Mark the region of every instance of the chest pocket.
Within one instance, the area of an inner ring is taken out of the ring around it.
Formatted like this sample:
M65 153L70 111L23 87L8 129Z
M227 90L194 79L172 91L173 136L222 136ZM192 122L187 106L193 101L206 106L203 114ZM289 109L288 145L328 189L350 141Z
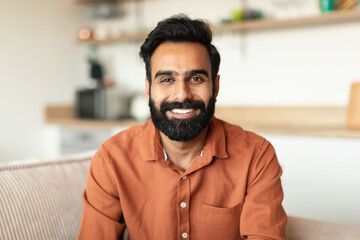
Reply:
M242 203L236 205L236 206L229 208L225 208L215 207L201 202L201 231L207 236L208 236L207 240L236 240L240 239L240 216L242 205Z

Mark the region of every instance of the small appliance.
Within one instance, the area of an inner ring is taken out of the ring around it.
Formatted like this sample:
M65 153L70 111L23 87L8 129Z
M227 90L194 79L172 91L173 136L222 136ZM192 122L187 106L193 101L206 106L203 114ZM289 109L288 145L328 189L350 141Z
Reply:
M104 86L102 87L83 89L76 90L76 117L83 119L91 119L114 120L129 117L129 106L130 100L128 96L122 92L121 92L119 88L113 86L107 87Z

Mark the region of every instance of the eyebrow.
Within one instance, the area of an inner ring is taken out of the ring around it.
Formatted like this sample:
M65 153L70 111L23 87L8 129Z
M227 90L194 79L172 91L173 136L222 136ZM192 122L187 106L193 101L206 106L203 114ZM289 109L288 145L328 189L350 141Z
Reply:
M187 71L186 70L185 75L190 76L188 75L202 74L208 77L209 77L209 75L207 71L203 69L192 69L194 70ZM155 74L155 78L159 77L157 76L175 75L180 75L177 72L169 70L165 70L163 71L159 71Z
M203 69L193 69L195 70L191 70L185 73L188 75L202 74L208 77L209 77L209 75L207 71Z
M175 75L175 72L173 71L168 71L164 70L166 71L159 71L155 74L155 78L159 77L157 76Z

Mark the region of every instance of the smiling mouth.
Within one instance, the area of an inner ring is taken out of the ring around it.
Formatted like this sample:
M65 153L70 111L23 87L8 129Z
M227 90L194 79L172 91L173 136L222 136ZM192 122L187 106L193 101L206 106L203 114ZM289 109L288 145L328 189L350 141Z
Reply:
M200 110L199 109L187 108L175 108L168 111L168 117L172 117L178 119L185 119L190 118L194 116L199 113Z
M194 109L173 109L170 111L176 114L188 114L194 111Z

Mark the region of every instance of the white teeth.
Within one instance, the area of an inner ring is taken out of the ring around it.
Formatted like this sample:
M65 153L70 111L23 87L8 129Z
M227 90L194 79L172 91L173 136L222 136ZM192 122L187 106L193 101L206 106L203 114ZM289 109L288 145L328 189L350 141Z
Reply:
M192 112L192 109L172 109L172 112L178 114L186 114Z

